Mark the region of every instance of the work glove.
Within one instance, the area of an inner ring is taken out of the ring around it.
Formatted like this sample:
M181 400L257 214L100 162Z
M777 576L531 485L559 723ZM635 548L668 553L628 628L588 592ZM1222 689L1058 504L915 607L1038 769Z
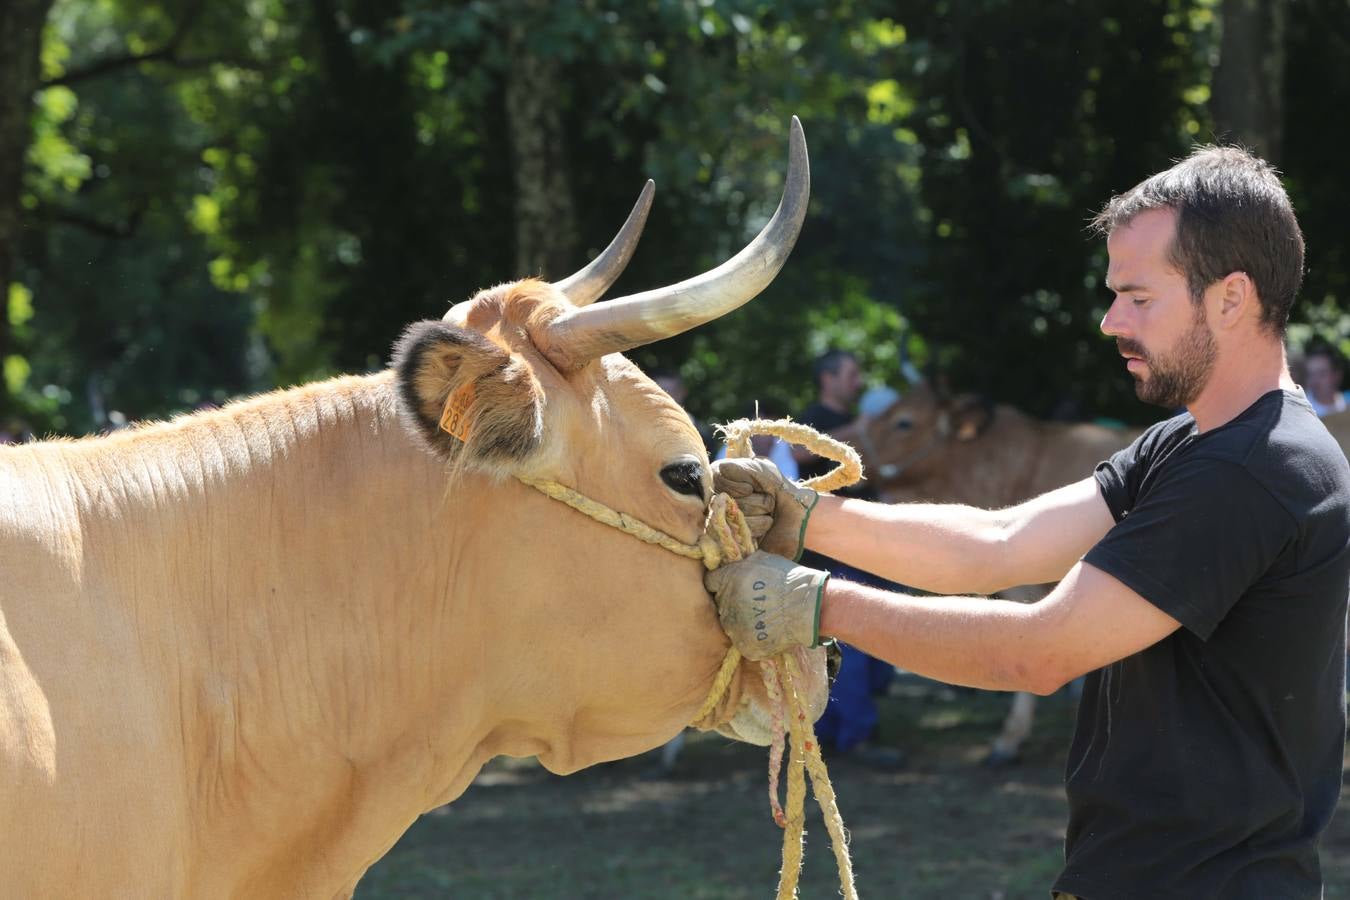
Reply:
M795 561L801 558L809 516L819 499L817 492L797 485L787 480L771 461L760 458L727 458L715 462L712 467L715 490L727 494L735 500L760 548Z
M768 658L798 646L812 647L818 643L820 604L829 573L797 565L782 557L757 550L743 560L724 565L705 574L705 586L713 595L723 629L744 657L753 660Z

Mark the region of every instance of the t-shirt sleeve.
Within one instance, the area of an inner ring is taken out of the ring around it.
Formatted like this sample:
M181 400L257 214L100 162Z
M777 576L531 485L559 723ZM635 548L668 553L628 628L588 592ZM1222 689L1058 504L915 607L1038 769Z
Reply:
M1297 535L1297 526L1292 517L1241 465L1200 457L1169 464L1135 505L1122 508L1116 525L1084 556L1084 561L1118 579L1202 639L1208 639L1236 601L1257 581ZM1105 498L1116 514L1116 501L1129 500L1127 481L1116 484L1110 471L1103 478L1102 465L1096 476Z
M1183 429L1178 427L1179 418L1159 423L1143 432L1136 440L1096 466L1094 476L1116 522L1120 522L1134 503L1134 499L1139 493L1144 476L1153 464L1155 458L1164 453L1183 433Z
M1098 464L1093 474L1101 492L1117 524L1124 518L1131 505L1131 499L1135 491L1129 481L1129 474L1137 468L1136 444L1119 451L1108 459Z

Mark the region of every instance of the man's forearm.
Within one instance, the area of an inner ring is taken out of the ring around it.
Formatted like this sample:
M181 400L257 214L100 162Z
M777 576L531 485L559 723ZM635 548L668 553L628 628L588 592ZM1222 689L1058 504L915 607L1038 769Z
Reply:
M1043 694L1054 692L1063 680L1044 662L1045 629L1039 607L1007 601L965 597L912 597L832 578L826 586L820 614L820 634L838 639L908 671L949 683L994 690L1025 690Z
M886 504L822 495L810 518L806 538L807 548L905 585L941 594L991 593L1012 585L1003 570L1004 535L1000 518L996 513L967 506L927 504Z

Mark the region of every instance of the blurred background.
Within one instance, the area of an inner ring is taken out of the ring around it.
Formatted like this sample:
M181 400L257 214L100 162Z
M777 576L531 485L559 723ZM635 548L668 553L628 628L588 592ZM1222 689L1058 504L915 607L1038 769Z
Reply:
M775 411L798 411L818 395L811 361L830 348L852 352L867 385L904 387L909 375L940 372L948 386L1046 418L1153 421L1097 325L1107 306L1104 245L1084 227L1102 203L1205 141L1242 142L1280 167L1307 237L1307 273L1290 346L1350 350L1350 232L1345 223L1350 91L1350 2L1341 0L894 0L890 2L282 0L0 0L0 441L98 432L328 375L380 369L398 332L497 282L571 274L609 241L649 176L658 187L645 238L614 295L678 281L723 262L766 222L781 194L789 117L801 117L811 152L812 199L803 234L783 273L755 303L694 332L634 351L645 370L681 376L684 404L699 423L738 417L753 398ZM779 837L766 812L763 751L697 734L672 768L645 757L554 779L527 761L493 763L457 804L422 819L364 881L359 897L764 897L776 879ZM902 766L875 768L845 761L833 769L864 896L1042 898L1059 862L1065 812L1061 776L1073 697L1049 701L1012 769L981 767L1007 701L899 676L878 702L881 736L908 754ZM1328 898L1350 896L1350 827L1338 816L1324 846ZM837 886L821 827L812 819L803 895L834 896Z
M397 332L486 286L531 274L562 278L609 241L648 176L659 188L645 239L618 293L670 283L722 262L762 225L779 198L790 115L802 117L812 156L813 195L804 234L783 275L755 304L706 328L636 352L640 365L683 374L691 412L702 421L738 416L748 395L796 410L812 395L811 358L830 346L855 351L870 384L899 381L901 362L943 369L952 384L1044 415L1150 420L1096 328L1105 307L1104 248L1083 226L1101 203L1205 140L1238 140L1281 167L1308 238L1308 274L1292 340L1350 338L1344 152L1350 128L1337 112L1350 96L1350 5L1344 0L1156 0L841 2L678 0L607 2L386 0L9 0L0 5L0 330L0 427L10 433L81 434L309 379L382 366Z

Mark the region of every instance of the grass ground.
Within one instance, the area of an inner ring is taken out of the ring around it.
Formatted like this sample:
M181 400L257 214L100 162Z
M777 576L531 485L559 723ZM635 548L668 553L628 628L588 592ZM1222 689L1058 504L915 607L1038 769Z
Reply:
M655 779L652 755L597 767L561 779L526 761L495 761L457 803L420 819L361 883L357 900L430 900L434 898L596 898L731 900L771 897L777 882L782 835L770 820L766 791L766 751L707 735L691 735L674 776ZM883 742L903 748L909 760L900 772L879 772L838 760L829 769L851 837L859 895L865 898L1016 900L1045 897L1060 862L1065 812L1061 772L1072 724L1072 701L1061 695L1041 702L1036 731L1018 764L993 772L979 763L1008 706L1006 696L961 691L905 678L882 700ZM838 882L823 823L812 802L800 894L804 899L838 897ZM1335 820L1323 852L1328 898L1350 898L1350 816Z

